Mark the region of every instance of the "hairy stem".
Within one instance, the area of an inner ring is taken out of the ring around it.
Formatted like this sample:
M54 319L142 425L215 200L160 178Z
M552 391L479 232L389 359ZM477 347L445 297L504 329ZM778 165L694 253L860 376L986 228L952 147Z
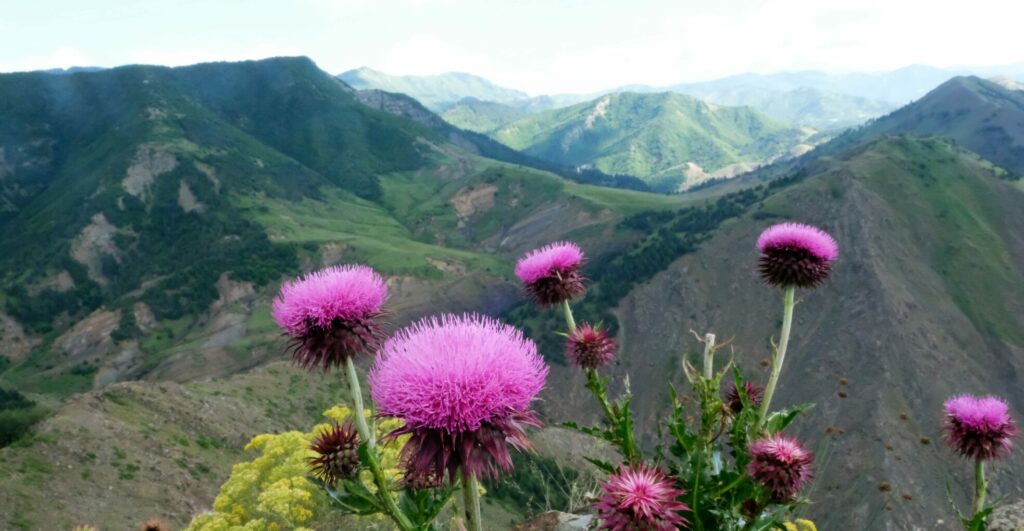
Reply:
M481 510L478 481L476 476L464 470L463 473L463 492L465 511L468 525L467 526L468 531L482 531Z
M980 511L984 509L986 499L987 481L985 475L984 461L979 458L975 464L975 475L976 485L975 494L971 514L972 518L976 516Z
M795 303L795 286L791 285L785 287L784 296L784 313L780 341L772 360L772 366L769 380L766 387L763 400L760 407L758 419L755 426L755 433L759 431L770 409L770 404L776 388L787 350L791 330L793 314Z
M368 461L367 465L374 479L377 489L377 496L383 502L386 511L402 531L411 531L416 528L409 519L400 509L391 493L390 487L382 469L377 455L375 434L370 430L366 419L360 385L353 361L351 357L346 357L345 366L351 397L354 409L353 414L355 418L357 430L362 440L366 442Z

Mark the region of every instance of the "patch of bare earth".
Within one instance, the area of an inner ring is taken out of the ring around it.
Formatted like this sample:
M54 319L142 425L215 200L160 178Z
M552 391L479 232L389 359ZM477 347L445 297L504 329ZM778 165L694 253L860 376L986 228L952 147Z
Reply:
M122 185L126 192L141 199L145 198L148 188L159 175L172 171L177 165L177 158L163 147L152 144L139 145L123 180Z
M71 254L73 258L87 268L89 278L104 286L108 281L102 271L102 259L105 254L119 261L121 254L114 241L114 237L118 234L119 229L108 221L102 213L97 213L92 218L90 224L86 226L72 242L71 247Z
M497 191L497 186L493 185L486 185L481 187L469 188L464 188L459 191L449 200L455 210L459 220L459 228L464 227L467 220L479 212L484 212L493 208L495 201L495 195Z
M183 178L180 182L178 197L178 203L182 210L188 213L194 212L202 214L206 208L197 198L187 184Z
M120 311L101 310L96 311L77 323L70 329L56 339L54 344L63 357L65 364L75 364L104 358L110 350L113 344L109 334L120 324Z
M16 320L0 311L0 354L9 359L13 363L17 363L24 359L31 350L40 343L40 339L29 335L25 332L22 326Z

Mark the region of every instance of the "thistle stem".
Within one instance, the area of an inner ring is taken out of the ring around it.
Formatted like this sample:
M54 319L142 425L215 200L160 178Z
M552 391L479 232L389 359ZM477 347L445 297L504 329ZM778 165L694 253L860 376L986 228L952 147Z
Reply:
M713 368L714 350L716 335L711 333L706 334L704 339L705 347L703 357L703 376L705 380L712 380L714 373Z
M475 475L463 470L463 492L465 511L468 525L467 527L468 531L482 531L482 520L478 481Z
M572 311L567 300L563 300L562 305L563 310L566 322L570 333L576 332L576 324L573 315Z
M390 487L382 469L377 455L375 434L371 432L366 419L360 385L352 358L350 356L345 358L345 367L352 401L354 409L353 415L356 421L356 428L362 440L366 442L367 465L374 479L377 489L377 496L383 503L387 512L402 531L413 531L415 527L406 515L401 511L390 491Z
M785 357L789 340L795 303L795 286L787 285L784 292L784 313L780 341L772 360L772 366L770 376L759 411L759 415L755 425L755 433L759 432L767 416Z
M984 461L980 458L975 461L975 471L976 489L971 514L972 518L984 509L986 499L987 483L985 475Z
M599 402L610 427L617 429L622 422L609 401L607 397L605 386L596 370L588 368L585 372L587 382L586 386ZM620 438L620 448L629 462L639 461L639 457L631 430ZM567 326L570 333L576 332L576 323L568 301L562 301L562 307Z

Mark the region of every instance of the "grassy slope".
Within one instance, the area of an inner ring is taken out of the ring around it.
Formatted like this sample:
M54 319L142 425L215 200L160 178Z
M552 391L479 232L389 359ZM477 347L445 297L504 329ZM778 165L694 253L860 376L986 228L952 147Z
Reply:
M717 107L683 95L666 93L658 94L621 93L565 108L535 114L509 124L493 133L496 139L532 155L574 165L590 164L607 173L636 175L670 188L682 181L685 162L694 162L709 172L737 162L763 162L784 153L803 138L803 132L768 118L749 108Z
M483 101L472 98L464 98L444 110L440 115L446 121L457 127L482 133L490 133L513 121L522 118L530 113L514 106L490 101Z

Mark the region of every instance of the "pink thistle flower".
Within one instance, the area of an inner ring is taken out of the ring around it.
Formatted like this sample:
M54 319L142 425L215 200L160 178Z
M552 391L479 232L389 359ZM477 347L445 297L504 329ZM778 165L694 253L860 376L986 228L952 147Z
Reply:
M673 530L686 526L687 520L678 512L690 510L687 506L676 500L686 492L675 487L675 482L659 469L642 464L631 466L622 465L602 487L604 495L596 506L601 522L599 528L617 531L636 530Z
M424 319L398 332L386 342L369 374L371 393L381 415L400 418L405 421L404 427L391 433L391 437L409 433L411 437L402 450L402 462L407 471L407 480L448 477L451 481L460 468L479 477L493 477L512 468L508 444L519 450L531 449L531 445L525 435L525 426L539 426L540 422L528 408L543 387L548 370L535 345L518 330L488 317L467 314L459 316L449 315Z
M946 439L950 447L965 457L973 459L985 460L1002 457L1012 451L1012 440L1016 435L1017 430L1006 402L998 397L990 396L978 397L970 395L960 395L947 400L944 405L946 417L945 425Z
M576 244L568 242L556 242L531 251L522 257L516 264L515 273L523 283L525 291L540 306L547 307L578 298L585 294L586 288L580 269L584 256L582 251Z
M318 435L310 447L317 455L310 459L310 468L313 475L323 480L326 485L333 487L339 480L355 478L361 467L361 463L358 452L360 441L355 429L349 422L342 425L335 425Z
M584 322L568 336L566 344L567 357L577 366L588 370L594 370L611 362L615 355L616 343L600 325L594 326Z
M813 454L802 447L796 439L777 434L752 442L748 449L752 460L748 466L748 474L758 483L765 487L770 493L775 502L791 501L811 478L810 466L813 461Z
M293 357L299 365L309 368L321 366L326 370L343 364L346 358L377 349L385 336L378 320L382 316L381 308L389 293L382 277L369 267L357 265L331 267L311 273L283 285L272 306L272 315L277 324L292 338Z
M744 391L751 405L755 407L759 407L763 399L764 392L764 388L750 381L744 381L743 384ZM729 409L734 413L740 413L743 409L743 404L741 400L737 386L733 384L727 393L725 398L725 402Z
M838 256L838 246L833 237L826 232L813 226L795 223L781 223L768 228L758 237L757 246L760 253L759 270L763 280L770 285L781 286L793 286L805 288L816 288L831 274L832 264Z

